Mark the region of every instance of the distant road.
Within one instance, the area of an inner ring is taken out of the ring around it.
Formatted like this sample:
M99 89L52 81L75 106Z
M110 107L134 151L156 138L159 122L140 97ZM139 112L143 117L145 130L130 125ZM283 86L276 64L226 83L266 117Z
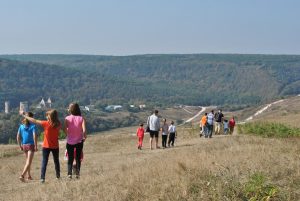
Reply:
M192 121L203 113L207 108L205 107L198 106L201 108L202 108L196 115L185 121L185 123L188 123Z
M252 120L253 120L254 117L259 115L263 113L264 112L273 105L283 102L285 100L280 100L276 101L267 105L263 108L259 110L253 115L249 117L244 121L246 122ZM241 122L239 123L243 123L245 122Z
M190 114L194 114L192 112L183 107L182 109L188 113Z
M276 104L280 103L284 101L284 99L282 99L277 101L276 101L269 104L264 107L256 112L254 115L252 115L246 119L245 120L245 121L238 122L238 124L243 124L249 121L253 120L253 118L261 114L271 107L272 106Z

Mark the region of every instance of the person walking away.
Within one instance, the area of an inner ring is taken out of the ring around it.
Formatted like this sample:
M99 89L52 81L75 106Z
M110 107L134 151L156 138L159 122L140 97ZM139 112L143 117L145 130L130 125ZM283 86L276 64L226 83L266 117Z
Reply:
M230 135L232 135L234 131L235 124L235 120L234 116L230 119L229 124L229 131Z
M143 145L144 131L143 123L142 122L139 126L139 128L138 128L136 133L138 138L138 149L141 150Z
M83 144L87 137L86 128L86 123L84 118L82 117L80 108L78 103L71 103L69 106L69 111L70 115L65 118L64 127L64 131L67 135L67 142L66 146L68 154L68 178L71 179L72 177L72 167L74 159L74 149L76 149L76 158L75 156L76 164L76 168L75 175L76 173L76 178L80 178L81 161L80 159L83 148Z
M54 163L55 164L56 178L59 179L60 177L60 173L59 152L59 144L58 140L59 132L61 128L61 124L58 118L58 114L56 110L53 109L46 112L46 116L47 120L37 120L32 117L27 116L23 112L23 117L35 124L41 125L43 127L44 131L44 138L42 148L42 152L43 158L42 158L41 179L41 183L45 183L45 178L48 161L50 152L52 152Z
M227 119L225 119L223 123L224 127L224 134L227 135L229 130L229 129L228 125L229 127L229 123Z
M213 129L214 119L214 110L210 110L212 111L207 115L207 134L206 132L205 138L212 138Z
M28 174L27 178L28 180L32 180L31 172L31 166L34 155L34 152L38 151L37 146L37 134L36 125L32 123L30 123L27 119L23 119L22 123L19 127L17 134L17 141L21 151L23 151L25 155L26 161L23 171L19 178L23 183L25 180L25 175ZM29 112L25 114L30 117L33 117L33 112Z
M173 148L175 141L175 139L177 136L176 126L175 126L173 121L171 121L171 124L168 129L169 135L168 147L170 147L170 144Z
M220 130L221 132L223 118L224 116L221 109L215 114L215 123L216 121L215 126L215 133L216 135L220 135Z
M74 160L73 165L72 167L74 172L76 172L77 168L76 170L77 165L76 164L76 160ZM69 159L67 150L66 148L65 153L64 160L68 161ZM82 163L84 155L82 150L80 158L80 162ZM72 157L76 158L76 148L74 148L74 156Z
M205 113L205 114L201 119L200 123L201 127L201 131L200 136L201 138L203 134L205 137L207 134L206 135L207 131L207 113Z
M147 125L149 126L150 132L149 131L150 135L150 147L151 151L153 149L152 144L154 136L155 138L155 146L157 149L161 147L158 146L158 138L160 126L160 121L158 115L158 110L155 110L153 113L148 119Z
M163 124L161 128L162 134L162 146L163 148L167 148L167 144L168 132L169 127L167 123L165 122L168 120L164 119L163 120Z

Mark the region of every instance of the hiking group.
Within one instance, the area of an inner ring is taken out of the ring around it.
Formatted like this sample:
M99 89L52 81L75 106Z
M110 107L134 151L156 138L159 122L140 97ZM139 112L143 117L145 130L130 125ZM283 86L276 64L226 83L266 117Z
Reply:
M51 151L52 153L55 166L56 178L60 179L59 144L58 139L62 125L58 117L58 112L52 109L46 112L46 120L38 120L33 117L33 113L29 112L20 111L20 113L24 118L21 125L19 127L17 135L17 141L21 150L25 153L26 163L19 179L24 182L26 174L28 180L32 180L31 172L30 171L34 153L38 151L37 144L37 132L36 125L40 125L44 130L44 138L42 146L42 160L40 181L44 183L49 156ZM72 180L72 176L75 172L76 179L80 177L81 162L83 158L83 145L87 137L86 128L86 120L82 117L79 105L76 103L71 103L68 109L69 115L65 117L63 130L66 135L66 160L68 160L67 171L68 178ZM149 132L150 138L150 150L153 150L153 142L154 140L156 150L160 148L158 144L159 133L161 132L162 140L162 148L173 147L177 136L177 131L173 121L168 124L166 119L164 118L161 126L158 114L158 110L154 110L154 112L148 117L146 130L144 127L143 123L140 124L136 134L138 138L138 149L142 150L144 136L145 132ZM225 134L233 134L235 123L234 116L229 121L225 119L221 109L215 114L213 109L210 113L204 115L200 121L200 126L201 130L200 137L203 135L207 138L211 138L214 130L215 135Z
M164 117L163 122L163 123L164 124L160 125L160 120L158 116L158 110L154 110L153 114L148 117L147 122L147 126L145 130L142 122L137 130L138 144L138 149L142 150L144 134L145 132L149 132L150 138L150 149L153 150L153 140L155 137L155 148L158 149L161 147L158 144L159 132L161 132L162 140L162 145L163 149L169 147L173 147L175 142L175 139L177 136L176 126L175 126L173 121L170 122L170 125L167 124L167 121Z
M221 109L216 113L214 113L214 109L213 111L212 109L210 113L205 113L203 117L201 118L200 123L200 138L203 134L205 137L206 138L212 138L213 130L215 135L219 135L223 133L223 134L227 135L229 131L230 136L231 135L233 134L235 125L235 120L234 116L228 121L229 120L225 119Z
M33 113L29 112L20 111L20 113L24 118L21 125L19 127L17 135L17 141L21 150L25 153L26 161L23 171L19 178L24 183L26 174L28 180L32 180L31 171L31 166L34 154L34 152L38 151L37 146L37 132L36 125L40 125L44 131L44 138L42 146L42 160L40 181L44 183L49 156L51 151L52 153L55 166L56 178L59 179L61 175L60 174L59 149L59 144L58 140L60 131L62 129L62 125L58 117L58 112L55 110L50 110L46 112L46 120L38 120L33 117ZM68 109L69 115L65 118L63 130L67 136L66 146L68 158L68 166L67 171L69 180L72 178L73 168L77 179L79 178L81 165L83 144L87 137L85 119L81 115L80 106L76 103L71 103ZM73 167L74 157L76 162Z
M172 146L174 146L175 140L177 136L176 126L175 126L173 121L170 122L170 125L167 124L167 121L164 117L162 125L160 124L160 120L158 116L158 110L155 110L152 115L148 117L147 122L147 126L144 130L143 123L140 124L137 130L136 134L138 138L138 149L142 149L144 136L144 132L149 132L150 136L150 149L153 150L153 141L155 137L155 146L157 149L161 147L158 146L159 132L161 132L162 147L165 148ZM203 117L201 118L200 123L200 138L203 134L207 138L212 138L213 133L216 135L224 134L227 135L228 134L232 135L234 130L235 124L235 120L233 116L229 121L225 119L221 109L216 113L212 109L210 113L205 113Z

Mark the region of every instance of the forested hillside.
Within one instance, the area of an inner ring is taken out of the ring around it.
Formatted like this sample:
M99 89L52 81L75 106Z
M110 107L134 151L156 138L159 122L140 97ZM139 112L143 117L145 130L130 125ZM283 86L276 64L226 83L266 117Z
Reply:
M300 56L237 55L148 55L116 57L112 56L65 55L1 55L0 60L0 112L4 111L4 101L9 101L16 114L9 116L2 116L0 123L0 133L6 133L0 141L7 141L8 137L14 137L14 131L20 120L16 111L20 101L28 101L30 106L35 106L41 99L51 97L55 107L65 112L65 109L70 102L77 101L80 105L93 104L100 110L108 104L119 104L128 106L130 104L145 104L149 106L171 106L175 104L198 105L222 105L226 108L258 104L271 101L282 96L300 94ZM100 115L89 114L89 131L95 132L117 127L135 124L139 121L139 115L133 115L129 113L122 118L106 119Z
M176 103L181 104L203 105L216 104L254 104L272 100L281 96L300 93L300 56L247 55L216 55L203 54L199 55L148 55L116 57L112 56L70 55L4 55L0 57L22 62L2 60L0 64L1 78L1 93L10 98L17 98L13 95L18 94L17 99L22 97L26 99L30 97L34 98L50 95L59 101L79 100L87 104L96 100L104 99L112 103L133 102L137 101L163 103L167 105Z

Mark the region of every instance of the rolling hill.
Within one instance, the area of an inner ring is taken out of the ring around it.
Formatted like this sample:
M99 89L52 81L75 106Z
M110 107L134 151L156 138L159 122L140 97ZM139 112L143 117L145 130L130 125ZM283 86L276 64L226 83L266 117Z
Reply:
M153 55L117 56L69 55L1 55L0 58L5 58L0 61L1 81L1 96L13 97L14 92L19 91L18 99L29 93L19 93L27 84L32 88L30 96L34 98L51 94L55 94L55 99L59 102L65 100L80 100L83 104L88 104L97 100L104 100L112 103L129 102L150 102L156 104L171 105L176 104L199 105L222 105L227 104L250 105L268 102L282 96L300 94L300 56L288 55L244 55L201 54L197 55ZM23 83L26 79L30 79L33 75L37 81ZM22 74L18 74L21 68Z
M76 55L0 55L0 111L4 110L4 101L10 101L12 107L15 112L20 101L28 101L31 106L35 106L41 99L51 97L54 107L58 109L62 117L66 113L65 109L70 102L77 101L81 105L94 104L100 112L107 104L122 104L126 111L130 104L147 104L148 111L155 107L164 108L182 104L187 105L203 106L216 105L221 106L228 111L271 102L284 96L300 94L300 56L286 55L218 55L200 54L198 55L144 55L116 57L112 56ZM88 127L90 132L97 132L113 128L136 125L146 114L133 113L125 111L124 115L115 116L111 114L100 113L87 115L90 121ZM6 133L1 135L0 142L7 143L10 137L14 139L16 128L20 120L16 113L7 116L1 113L0 129L1 133Z

